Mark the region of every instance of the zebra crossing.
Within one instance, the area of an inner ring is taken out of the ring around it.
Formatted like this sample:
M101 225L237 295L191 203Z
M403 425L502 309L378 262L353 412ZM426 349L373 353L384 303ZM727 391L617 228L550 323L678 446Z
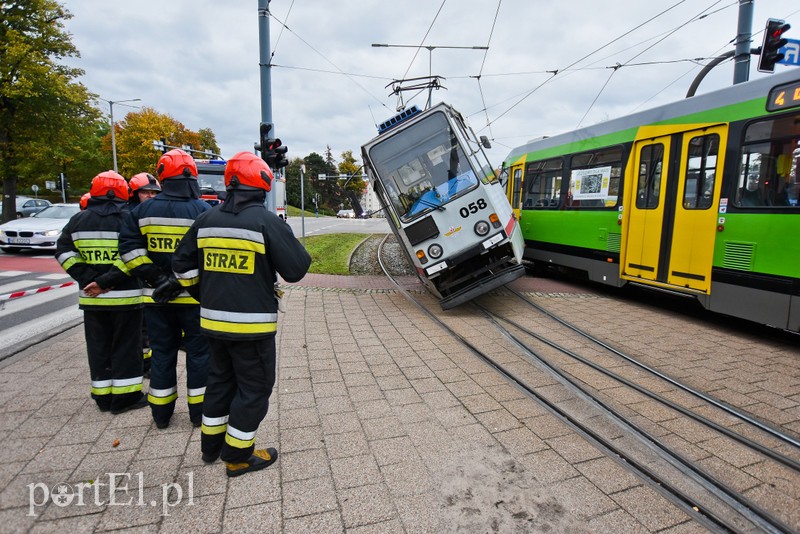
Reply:
M2 270L0 274L0 357L31 340L47 337L49 333L59 331L82 320L82 313L78 308L78 287L66 273L49 273L9 270Z

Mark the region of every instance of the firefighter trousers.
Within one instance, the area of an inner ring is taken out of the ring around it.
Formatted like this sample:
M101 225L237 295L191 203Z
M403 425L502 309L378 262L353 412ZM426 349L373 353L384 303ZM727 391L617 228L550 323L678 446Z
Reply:
M143 376L141 349L137 332L141 329L142 309L106 310L84 310L84 326L91 380L91 395L101 410L120 410L137 402L142 396L142 384Z
M178 352L183 342L186 353L187 395L190 420L200 423L208 369L209 350L207 340L200 332L199 306L169 305L152 305L145 308L146 321L151 350L151 373L148 397L153 418L157 424L167 425L174 412L177 396L177 364ZM141 346L139 357L141 361Z
M276 378L276 357L275 336L244 341L235 341L210 338L211 358L203 415L201 439L202 452L211 456L219 455L224 462L243 462L249 459L255 447L255 435L259 425L268 412L269 400Z

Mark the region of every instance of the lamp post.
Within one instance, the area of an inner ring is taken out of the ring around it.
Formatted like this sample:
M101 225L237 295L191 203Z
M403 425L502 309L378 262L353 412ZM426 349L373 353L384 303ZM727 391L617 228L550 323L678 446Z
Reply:
M127 102L132 102L141 101L141 98L130 99L118 101L114 101L101 98L97 97L101 100L108 103L110 108L111 136L112 144L113 166L113 170L118 173L117 158L116 147L114 122L113 113L113 108L114 104L119 104Z
M432 53L434 49L459 49L482 50L488 50L489 46L452 46L430 45L416 45L390 44L374 43L370 46L375 47L398 48L417 48L415 49L426 48L429 52L429 78L432 77ZM427 107L431 107L432 88L430 88L428 98Z

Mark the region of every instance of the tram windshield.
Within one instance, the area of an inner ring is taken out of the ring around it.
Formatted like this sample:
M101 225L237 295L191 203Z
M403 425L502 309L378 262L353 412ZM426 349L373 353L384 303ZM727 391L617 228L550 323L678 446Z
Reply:
M404 222L412 219L422 213L436 209L445 209L444 205L476 186L478 180L460 143L457 133L442 112L436 112L405 129L379 142L370 149L370 156L380 180L394 207Z

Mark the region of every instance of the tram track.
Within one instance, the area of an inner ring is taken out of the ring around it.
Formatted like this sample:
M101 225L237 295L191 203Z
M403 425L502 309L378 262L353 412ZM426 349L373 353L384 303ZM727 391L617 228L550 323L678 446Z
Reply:
M681 454L662 440L658 432L653 432L653 425L642 425L635 421L643 419L625 406L619 406L563 369L565 363L551 361L552 355L542 355L543 350L531 346L531 342L521 339L521 335L535 334L530 338L550 351L575 353L501 316L481 305L474 305L475 317L485 320L516 348L517 357L504 356L498 359L492 355L508 351L494 346L484 347L485 340L475 340L448 324L447 315L433 312L417 298L402 288L384 268L388 276L403 295L436 323L458 340L470 351L608 456L643 480L667 499L710 530L738 532L795 532L797 525L789 524L764 506L747 497L732 483L696 465L694 459ZM800 465L795 458L774 451L771 447L742 436L742 441L737 440L738 434L707 418L699 417L692 421L741 444L762 455L784 472L778 476L799 477ZM754 425L787 448L796 448L793 437ZM621 384L657 403L658 398L647 395L647 388L633 386L632 380L624 379ZM540 388L541 378L530 380L534 373L545 373L559 386ZM693 409L679 410L681 417L689 418ZM501 321L509 325L511 329L502 326ZM602 372L594 367L593 372ZM736 415L726 412L731 418Z

